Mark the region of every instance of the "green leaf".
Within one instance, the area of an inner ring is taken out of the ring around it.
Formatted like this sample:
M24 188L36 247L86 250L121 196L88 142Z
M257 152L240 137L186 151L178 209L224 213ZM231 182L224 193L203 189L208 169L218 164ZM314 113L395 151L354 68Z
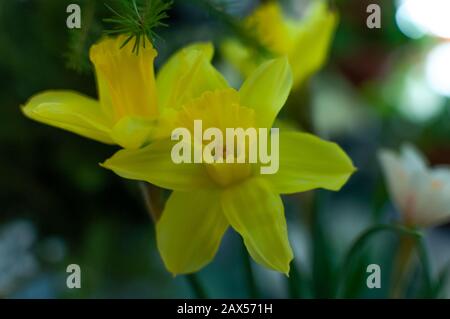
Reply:
M425 287L430 287L430 279L428 263L422 243L422 235L418 231L399 225L385 224L380 224L369 228L360 235L354 242L348 251L340 268L340 279L337 292L337 297L342 297L343 294L348 288L349 270L353 269L352 265L354 265L355 259L360 256L363 249L373 237L373 236L386 231L401 235L410 236L418 240L419 245L418 250L424 273L424 283Z
M319 190L314 193L314 207L312 225L313 258L313 270L312 274L313 280L314 298L331 298L335 295L337 280L337 267L336 260L332 245L331 238L327 235L330 231L325 227L329 224L325 223L324 208L327 194L324 192Z

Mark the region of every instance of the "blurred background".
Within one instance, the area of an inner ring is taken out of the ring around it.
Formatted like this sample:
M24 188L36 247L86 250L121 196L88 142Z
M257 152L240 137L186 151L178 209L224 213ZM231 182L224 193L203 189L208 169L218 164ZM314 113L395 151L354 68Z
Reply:
M114 0L10 0L0 2L0 297L15 298L185 298L194 296L184 276L172 277L164 268L156 248L153 225L147 213L137 183L124 180L97 165L118 150L30 120L22 115L20 108L32 94L48 89L71 89L96 97L95 79L87 57L88 47L100 37L104 28L103 19L112 16L105 3L114 7ZM284 197L290 237L296 256L295 262L299 270L298 297L332 297L340 272L339 267L346 249L360 232L375 222L396 218L396 213L388 197L376 154L381 147L397 147L406 140L415 144L433 164L450 164L450 1L337 0L329 2L339 13L339 24L326 66L305 85L306 96L298 107L310 110L313 130L318 136L338 142L354 161L358 171L339 193L317 192L320 214L312 216L308 213L309 193ZM212 6L200 0L175 0L166 22L170 27L155 30L160 37L155 44L159 52L157 66L166 60L169 55L189 42L201 40L213 41L217 48L223 39L234 34L227 21L243 18L259 5L259 1L209 1ZM214 261L198 274L210 297L237 298L254 296L245 271L246 260L239 235L229 230ZM358 260L343 296L348 297L377 298L386 297L389 286L391 261L397 245L395 235L377 236ZM432 273L442 279L438 297L450 297L450 289L446 277L450 255L450 228L445 226L428 231L427 236ZM288 296L288 283L283 276L251 263L260 297L280 298ZM376 263L382 266L382 289L369 290L365 285L365 264ZM80 4L83 29L70 31L66 27L66 6L71 3ZM68 264L80 264L82 275L82 288L69 290L66 286ZM368 29L366 7L372 3L380 4L382 12L380 29ZM239 78L217 50L214 63L232 83L239 84ZM415 297L421 269L417 269L410 283L409 294ZM303 0L287 1L301 12L311 1ZM215 12L216 5L223 9Z

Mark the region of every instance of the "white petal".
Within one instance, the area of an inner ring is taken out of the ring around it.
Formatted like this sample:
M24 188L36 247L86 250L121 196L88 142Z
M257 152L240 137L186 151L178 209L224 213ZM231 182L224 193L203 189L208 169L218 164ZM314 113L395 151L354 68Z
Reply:
M382 167L385 174L390 194L400 213L404 222L417 226L428 227L442 223L450 219L450 169L447 167L439 167L433 170L428 168L427 161L415 147L406 143L402 148L401 156L391 151L380 151L379 156Z
M399 157L394 152L386 150L379 151L379 159L382 166L385 177L387 182L387 186L393 200L396 206L400 211L404 211L407 204L407 196L410 191L408 187L410 183L410 173L407 168Z
M450 219L450 171L441 168L429 172L426 177L421 180L417 187L419 190L418 194L417 211L415 218L417 225L430 226L442 223Z
M407 165L408 169L413 170L426 170L427 166L427 161L417 148L411 144L407 143L403 145L402 146L401 150L402 160L403 160L405 165Z

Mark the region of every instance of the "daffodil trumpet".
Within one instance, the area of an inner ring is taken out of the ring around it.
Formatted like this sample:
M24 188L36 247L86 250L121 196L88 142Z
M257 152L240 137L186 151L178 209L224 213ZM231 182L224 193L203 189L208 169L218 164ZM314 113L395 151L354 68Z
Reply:
M193 137L188 128L177 128L172 131L171 139L179 142L173 146L171 153L171 157L174 163L205 163L210 164L225 163L229 164L234 163L261 163L260 168L261 174L273 174L277 172L279 167L279 128L270 128L270 136L267 128L261 128L257 129L252 127L246 129L242 128L226 128L224 135L219 128L211 127L203 131L202 120L194 120L194 124ZM191 152L191 141L194 141L194 146Z

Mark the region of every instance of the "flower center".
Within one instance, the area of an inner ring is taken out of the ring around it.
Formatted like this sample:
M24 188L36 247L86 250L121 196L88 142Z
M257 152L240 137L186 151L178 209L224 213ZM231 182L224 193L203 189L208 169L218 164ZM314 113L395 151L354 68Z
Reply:
M205 164L208 175L219 185L223 187L229 186L244 180L250 176L252 172L252 165L249 163L213 163L211 164Z
M244 130L255 127L255 115L254 110L240 105L240 99L239 94L235 89L227 89L206 92L200 97L183 106L181 111L177 115L174 126L178 128L186 128L190 131L194 141L204 149L211 143L217 142L221 146L209 153L214 160L205 162L204 164L208 174L214 182L223 187L239 182L249 177L252 173L253 164L248 161L248 158L243 162L236 160L242 156L247 155L248 143L243 143L239 146L236 140L232 147L227 148L227 142L228 138L226 133L227 129L240 129ZM219 143L217 137L218 136L206 138L202 134L211 128L220 132L221 138ZM234 158L233 162L226 162L227 155ZM196 132L200 132L199 136L196 136Z

